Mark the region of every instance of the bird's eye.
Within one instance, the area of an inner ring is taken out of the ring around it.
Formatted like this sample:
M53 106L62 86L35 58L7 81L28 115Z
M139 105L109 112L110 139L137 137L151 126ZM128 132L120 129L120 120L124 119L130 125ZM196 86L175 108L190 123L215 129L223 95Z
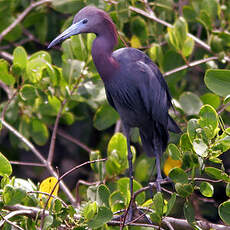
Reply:
M88 19L85 19L81 22L84 24L86 24L88 21Z

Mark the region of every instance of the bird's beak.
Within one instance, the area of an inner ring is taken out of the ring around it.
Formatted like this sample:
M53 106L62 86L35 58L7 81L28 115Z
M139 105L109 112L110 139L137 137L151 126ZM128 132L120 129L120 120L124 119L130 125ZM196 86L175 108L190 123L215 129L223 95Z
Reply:
M58 36L48 45L48 49L52 47L66 39L74 35L76 35L80 33L81 31L82 23L80 22L82 21L78 22L74 24L73 24L69 27L62 33Z

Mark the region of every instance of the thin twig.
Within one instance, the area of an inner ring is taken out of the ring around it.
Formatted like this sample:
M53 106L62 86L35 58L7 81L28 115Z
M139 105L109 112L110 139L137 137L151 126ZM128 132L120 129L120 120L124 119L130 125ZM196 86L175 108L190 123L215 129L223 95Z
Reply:
M217 60L218 58L219 57L211 56L213 57L206 58L199 60L189 63L189 65L184 65L169 71L166 72L162 75L165 77L175 73L191 67L195 67L194 66L202 64L213 60Z
M38 191L31 191L26 193L33 194L42 194L48 196L51 194L49 193ZM52 198L60 200L63 205L63 206L68 207L68 206L62 199L57 196L51 195Z
M54 169L53 169L51 165L48 164L46 160L42 155L29 140L28 140L13 127L5 121L1 119L0 120L2 123L2 125L10 131L16 136L24 143L29 147L29 148L41 162L45 165L46 165L47 170L49 171L51 175L57 178L57 174ZM63 191L67 196L72 204L75 204L75 199L72 194L69 190L65 183L61 181L60 184L61 187Z
M4 51L0 51L0 56L1 56L5 59L11 62L13 61L13 56L10 54Z
M152 13L148 13L143 10L140 9L132 6L129 6L129 8L130 10L142 15L151 19L165 26L172 28L174 26L169 23L156 17L152 11ZM189 33L187 35L192 38L195 42L204 48L208 51L211 52L211 49L209 45L208 45L204 42L193 35Z
M1 88L6 92L8 99L11 98L11 93L9 88L5 83L0 80L0 88Z
M222 105L217 109L219 116L229 105L230 107L230 102L227 103Z
M17 229L22 230L24 229L22 228L9 220L11 218L15 216L21 215L22 212L19 210L20 211L15 211L8 214L9 215L3 216L1 213L0 215L3 220L0 222L0 228L3 227L4 223L6 222L8 223ZM25 212L22 213L25 214Z
M45 213L45 211L48 205L50 199L57 186L61 181L63 178L70 174L74 171L88 164L96 163L97 162L102 162L107 160L107 158L102 158L104 159L99 159L91 161L88 161L74 167L66 172L61 176L58 179L51 192L50 193L45 205L43 209L43 213ZM44 220L44 216L46 215L42 215L41 222L41 230L42 230Z
M61 106L59 110L56 118L55 123L52 134L50 146L47 160L49 165L51 163L53 159L55 147L56 136L57 134L58 126L61 116L63 110L70 97L69 98L65 98L61 104ZM74 91L79 85L84 75L82 73L79 78L77 80L73 88L70 93L70 95L71 97L74 92Z
M5 36L11 31L15 28L14 27L18 25L31 10L36 7L43 4L51 2L51 0L40 0L42 1L34 2L33 2L21 13L13 23L4 30L1 32L0 37L0 44L1 42L4 37Z
M91 149L86 145L74 137L68 134L63 130L62 130L59 128L57 132L57 134L69 141L77 145L86 151L86 152L91 153L92 151L92 149Z
M12 161L10 161L11 164L20 165L31 166L35 167L33 166L38 167L46 167L46 165L44 164L39 163L27 162Z

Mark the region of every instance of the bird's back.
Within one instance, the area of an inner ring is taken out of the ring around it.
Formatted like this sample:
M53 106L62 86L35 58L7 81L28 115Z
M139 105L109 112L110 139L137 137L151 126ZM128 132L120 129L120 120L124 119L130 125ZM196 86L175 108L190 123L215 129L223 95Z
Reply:
M143 53L143 52L133 48L124 48L114 51L112 57L119 63L119 67L109 79L109 81L105 83L106 94L109 102L119 113L123 122L130 127L139 127L144 148L148 155L152 155L154 153L153 146L163 145L163 149L160 151L164 151L167 145L168 139L168 130L175 132L180 132L179 128L172 118L169 116L168 111L171 105L171 97L166 83L158 68L147 55Z

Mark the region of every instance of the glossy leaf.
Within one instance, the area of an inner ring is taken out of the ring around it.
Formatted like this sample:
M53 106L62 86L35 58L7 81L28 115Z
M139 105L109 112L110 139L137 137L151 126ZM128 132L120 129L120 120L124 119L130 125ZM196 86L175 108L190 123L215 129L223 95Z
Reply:
M27 65L27 54L25 50L22 46L19 46L15 48L13 52L13 64L14 66L18 66L20 69L25 70Z
M184 210L184 215L188 222L188 223L193 224L195 221L195 212L193 207L191 203L189 202L185 202L184 205L183 212Z
M175 160L180 160L181 158L181 154L178 148L175 144L169 144L168 147L169 154L172 159Z
M0 166L1 164L0 171L0 176L8 175L9 177L12 173L12 167L10 163L6 157L0 152Z
M113 215L113 214L109 208L105 207L99 207L98 210L97 214L94 217L94 218L89 221L87 225L89 226L87 227L94 229L98 228L102 226L112 219Z
M176 183L180 183L185 184L183 183L188 183L188 176L183 169L179 168L175 168L171 170L169 174L169 177Z
M207 104L211 105L214 109L217 109L220 105L220 97L218 95L211 93L207 93L205 94L200 97L204 105Z
M167 210L165 215L168 216L169 215L171 211L174 206L176 199L176 193L173 193L171 197L168 201L167 206Z
M224 222L229 225L230 225L230 201L226 201L224 202L218 207L218 211L219 215Z
M107 207L109 207L109 199L110 193L109 189L105 184L104 186L103 184L99 186L97 192L97 202L99 206L102 206L103 204Z
M230 70L220 69L211 69L206 71L204 80L207 87L216 94L224 97L230 94Z
M202 194L203 195L206 197L212 197L214 192L214 188L213 187L210 183L206 182L202 182L200 185L200 191Z
M8 62L2 59L0 59L0 80L4 82L6 85L10 85L9 86L14 84L15 83L15 79L13 75L9 73L8 68L8 64L9 66Z
M94 127L98 129L99 130L103 130L108 128L114 124L115 124L117 120L119 117L118 113L109 105L107 104L105 104L100 107L99 108L96 112L95 116L94 117Z
M182 108L187 115L189 115L198 114L202 105L202 102L199 97L195 94L191 92L185 92L180 96L179 101L180 103Z
M213 178L219 180L223 180L227 182L230 182L230 178L229 177L226 173L219 169L212 167L206 167L205 170L206 173Z

